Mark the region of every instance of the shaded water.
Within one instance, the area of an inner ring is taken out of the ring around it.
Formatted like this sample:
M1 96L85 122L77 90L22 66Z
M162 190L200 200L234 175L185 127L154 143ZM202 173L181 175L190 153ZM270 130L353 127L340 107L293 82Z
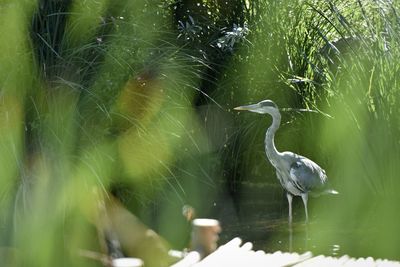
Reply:
M247 201L242 201L240 207L242 211L235 215L223 214L220 218L223 230L220 236L220 244L224 243L235 237L239 237L245 242L252 242L255 250L263 250L270 253L277 251L302 253L310 251L315 255L321 255L339 257L345 255L358 258L363 257L386 258L399 261L400 256L384 250L377 249L376 237L380 230L374 224L373 215L370 220L356 221L352 218L339 218L339 224L332 223L333 209L340 209L341 202L340 196L330 197L311 198L309 204L310 220L307 225L304 220L304 208L300 198L295 198L294 212L293 216L294 221L290 227L288 222L287 209L287 202L282 191L282 196L271 200L264 196L265 201L261 201L257 193L248 195Z
M341 256L346 254L352 256L365 257L368 255L354 255L356 254L351 247L347 247L342 241L352 237L352 230L330 229L321 230L321 221L312 221L308 224L301 222L295 222L291 225L289 225L287 218L275 219L266 219L261 220L236 222L232 224L225 224L223 233L221 233L221 243L227 242L235 236L239 237L245 242L252 242L255 250L263 250L270 253L278 251L304 253L310 250L314 255L321 254L328 256ZM321 235L332 236L332 231L337 238L328 241L325 239L321 242Z
M220 194L215 200L210 196L201 199L202 204L207 207L213 206L211 212L198 212L197 217L209 216L220 221L222 228L219 244L223 244L238 236L245 242L253 242L254 249L269 252L281 251L300 253L310 251L315 255L337 256L348 255L356 258L365 257L383 258L393 260L400 260L400 245L397 241L397 232L391 230L390 223L394 224L398 221L387 220L383 215L391 216L396 213L395 206L377 203L377 196L365 193L369 198L356 198L354 188L336 188L341 193L337 195L326 195L315 198L310 197L308 205L310 218L309 223L305 225L305 218L304 207L300 197L294 197L293 202L293 223L290 229L288 222L288 205L285 193L277 181L257 182L242 181L235 194ZM174 238L180 242L179 234L186 233L185 242L180 246L174 245L178 248L185 247L190 237L190 225L179 227L177 223L173 223L173 229L167 229L162 234L169 242ZM179 210L181 206L177 205L174 210ZM183 217L177 213L177 217Z

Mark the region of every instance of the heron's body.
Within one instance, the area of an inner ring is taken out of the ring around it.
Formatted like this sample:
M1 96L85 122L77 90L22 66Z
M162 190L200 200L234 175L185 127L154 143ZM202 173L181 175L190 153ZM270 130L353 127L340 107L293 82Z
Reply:
M292 222L292 196L301 196L305 207L306 219L308 222L308 212L307 208L308 194L310 193L319 194L323 192L336 194L337 192L333 190L324 190L327 182L327 177L324 170L314 162L307 158L291 152L280 152L276 149L274 141L275 133L279 127L281 119L281 116L278 107L271 100L265 100L256 104L234 108L237 110L246 110L262 114L266 113L271 115L273 119L271 126L267 130L265 138L265 149L267 157L276 170L277 177L283 187L286 191L289 205L289 222Z
M280 165L282 167L277 167L277 165L274 165L273 160L271 160L272 165L276 168L276 173L280 183L285 190L289 193L296 196L300 196L305 193L317 193L316 190L319 189L323 190L323 186L325 185L327 178L324 170L315 163L307 158L303 157L291 152L284 152L280 154L282 155L283 161Z

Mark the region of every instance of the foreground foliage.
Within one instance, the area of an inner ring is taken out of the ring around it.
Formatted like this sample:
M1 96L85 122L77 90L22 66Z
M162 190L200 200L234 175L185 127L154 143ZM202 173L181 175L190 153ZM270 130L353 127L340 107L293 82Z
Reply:
M99 202L113 194L134 213L164 236L174 246L180 248L186 245L185 234L179 230L187 224L180 216L181 207L188 203L196 207L201 216L215 216L228 224L246 214L259 214L258 206L249 212L244 205L249 195L244 194L246 184L271 185L266 198L271 205L262 210L273 218L286 216L280 205L281 189L273 186L276 182L272 168L264 162L263 135L268 122L266 118L248 115L240 116L231 112L233 106L271 98L281 107L307 107L319 113L284 114L284 124L277 137L279 150L292 150L316 159L324 166L341 195L337 200L322 201L313 208L321 220L313 229L321 251L325 244L340 242L345 253L362 256L396 257L400 241L397 228L400 218L393 204L398 202L399 113L399 66L400 48L398 4L393 1L181 1L78 1L9 1L1 3L0 79L1 85L0 114L0 166L1 246L17 250L17 261L10 259L9 266L28 263L32 266L60 265L60 257L65 266L88 265L75 252L84 248L100 250L95 224ZM352 238L337 236L337 229L347 229Z

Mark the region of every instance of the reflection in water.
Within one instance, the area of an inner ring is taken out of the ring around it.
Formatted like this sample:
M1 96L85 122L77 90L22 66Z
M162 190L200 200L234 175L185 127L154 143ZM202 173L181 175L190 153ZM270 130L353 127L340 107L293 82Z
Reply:
M247 221L243 220L235 223L231 222L224 222L222 219L223 230L220 236L220 243L229 241L232 237L237 236L241 237L245 241L249 241L253 243L256 249L261 249L267 252L273 252L278 250L283 251L291 251L300 252L305 251L305 242L308 237L308 228L307 231L303 222L288 224L287 218L277 219L260 219L256 221Z
M300 232L299 238L304 240L304 249L305 251L309 250L309 246L308 242L310 241L309 234L309 230L308 223L307 223L305 224L304 225L304 237L303 237ZM296 252L296 248L294 251L293 248L293 224L289 222L288 227L288 252Z
M338 256L340 251L340 245L334 244L332 247L332 256Z
M304 223L301 203L297 202L298 216L294 216L295 220L290 226L288 222L284 196L279 199L275 199L272 192L274 188L268 190L264 187L250 187L243 194L242 202L238 213L221 213L219 218L222 224L221 243L227 242L237 235L245 241L253 242L255 250L260 249L269 253L278 251L302 253L310 251L315 255L322 255L340 257L346 254L355 257L369 257L395 259L399 259L398 248L398 243L392 246L386 245L377 246L377 240L390 239L388 235L379 236L385 232L375 225L379 223L379 219L372 213L363 217L363 226L361 227L359 222L355 215L339 217L334 213L338 210L335 205L341 198L325 198L311 207L314 215L307 224Z
M291 222L290 221L288 227L289 237L289 252L293 252L293 227Z
M234 224L221 222L223 223L223 230L220 236L221 238L220 243L226 242L234 236L239 236L245 241L249 241L253 243L256 250L260 249L270 253L277 251L303 253L309 251L317 254L334 255L339 255L339 251L340 247L337 242L333 243L327 247L318 242L318 236L322 233L315 231L319 224L320 223L314 222L307 224L302 221L289 224L286 217L278 220L264 218L264 220L259 219L258 221L245 221L243 220Z
M310 239L309 236L309 226L307 222L305 225L305 250L309 250L309 248L308 243Z

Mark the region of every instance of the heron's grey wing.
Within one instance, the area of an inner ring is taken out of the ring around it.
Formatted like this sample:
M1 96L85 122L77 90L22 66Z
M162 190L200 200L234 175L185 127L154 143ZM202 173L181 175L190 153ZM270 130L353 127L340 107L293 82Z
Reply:
M303 192L308 192L312 190L320 189L327 181L327 177L324 170L314 162L304 157L299 157L290 165L290 174L291 178L297 187L301 188Z

